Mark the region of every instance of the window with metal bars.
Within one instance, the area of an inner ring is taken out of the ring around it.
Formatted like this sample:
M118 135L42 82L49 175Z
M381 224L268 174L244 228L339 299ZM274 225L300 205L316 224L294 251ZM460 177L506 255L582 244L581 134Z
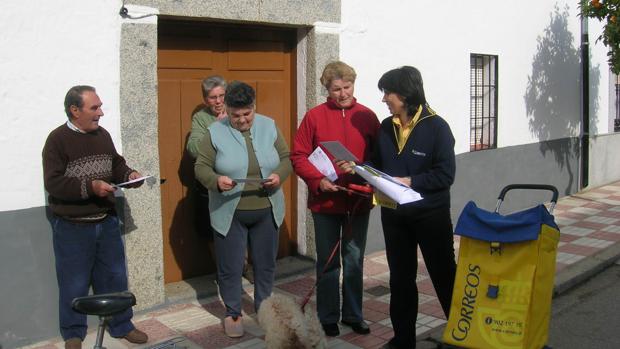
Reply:
M471 54L470 59L470 151L475 151L493 148L497 148L497 101L498 97L497 86L497 74L498 60L497 56L478 54Z

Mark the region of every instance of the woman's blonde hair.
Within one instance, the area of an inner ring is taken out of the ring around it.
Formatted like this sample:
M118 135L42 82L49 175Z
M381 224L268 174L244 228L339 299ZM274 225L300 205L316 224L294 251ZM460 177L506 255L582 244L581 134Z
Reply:
M338 79L349 82L354 83L356 78L356 73L354 69L350 66L343 62L339 61L335 61L326 65L323 71L320 81L323 86L328 89L331 84L333 80L338 80Z

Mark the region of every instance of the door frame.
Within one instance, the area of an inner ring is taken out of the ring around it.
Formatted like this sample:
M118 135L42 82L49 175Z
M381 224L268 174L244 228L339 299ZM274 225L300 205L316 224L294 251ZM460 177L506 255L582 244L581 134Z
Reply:
M167 182L161 186L164 260L164 283L172 283L213 273L215 269L213 256L208 257L212 252L212 242L199 238L195 231L195 204L193 196L193 162L186 153L183 141L187 142L187 133L191 131L191 109L195 111L203 106L199 82L208 75L219 74L230 80L243 80L257 87L256 111L274 118L287 143L291 145L297 126L296 119L291 115L297 115L296 82L296 30L292 28L257 25L245 25L173 19L159 22L159 43L158 80L160 90L159 99L159 122L165 122L167 126L161 126L159 131L160 159L162 176L167 176ZM286 202L285 219L279 230L278 259L297 254L297 177L293 173L282 186ZM247 66L235 69L230 67L230 58L244 56L243 61L250 63L254 58L255 50L262 48L271 54L282 56L281 66ZM281 89L277 96L260 87L274 81L282 82L277 88ZM172 99L179 92L193 101ZM273 113L269 111L266 96L271 96L271 105L276 107ZM182 63L191 61L193 65L190 69ZM188 108L178 115L177 108ZM191 54L193 58L188 58L186 54ZM192 84L189 91L185 89Z
M160 17L226 22L237 24L256 24L293 27L297 28L297 65L296 70L297 94L297 113L296 120L298 125L307 109L323 101L325 95L319 81L322 68L326 63L339 57L339 33L333 29L340 21L340 1L309 0L304 2L290 2L258 3L239 0L210 2L208 7L200 0L191 0L180 3L161 0L137 0L132 2L147 12L158 13ZM122 151L126 159L143 173L152 175L159 179L157 62L157 16L137 20L123 19L121 27L120 66L120 114ZM138 299L138 310L164 303L165 299L163 275L163 252L160 187L157 181L148 185L148 190L126 191L125 224L125 237L129 284ZM314 255L313 233L311 220L306 213L306 188L300 180L297 186L297 227L298 253L305 255Z

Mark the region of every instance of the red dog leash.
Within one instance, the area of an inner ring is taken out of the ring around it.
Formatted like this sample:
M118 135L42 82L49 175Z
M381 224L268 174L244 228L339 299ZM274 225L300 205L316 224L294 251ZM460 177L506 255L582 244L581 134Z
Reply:
M345 191L350 195L358 195L359 197L352 209L347 215L347 222L343 234L344 238L352 236L351 217L356 210L361 201L362 197L368 198L372 195L373 191L372 187L369 185L363 185L349 184L347 188L340 186L336 186L340 190ZM331 263L336 253L339 249L342 240L341 236L336 243L320 274L318 275L315 283L302 301L301 306L302 312L305 312L305 308L311 297L321 278Z

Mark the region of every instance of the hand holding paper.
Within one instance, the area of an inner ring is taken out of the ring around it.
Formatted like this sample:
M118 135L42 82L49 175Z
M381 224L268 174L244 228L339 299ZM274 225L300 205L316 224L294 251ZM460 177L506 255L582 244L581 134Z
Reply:
M335 192L339 190L337 186L331 181L327 178L324 178L320 181L319 186L320 191L325 192Z
M106 197L111 193L112 193L116 190L115 186L106 182L102 180L93 180L91 183L92 188L93 192L96 196L102 197Z
M231 190L235 187L237 183L234 180L227 176L219 176L217 179L217 184L219 189L223 192Z
M355 162L351 161L342 160L338 160L337 162L336 160L336 165L344 172L348 174L355 174L354 171L354 167L356 166Z
M277 188L280 184L280 178L278 174L273 173L268 177L267 177L265 182L263 182L263 187L267 189L272 189Z

